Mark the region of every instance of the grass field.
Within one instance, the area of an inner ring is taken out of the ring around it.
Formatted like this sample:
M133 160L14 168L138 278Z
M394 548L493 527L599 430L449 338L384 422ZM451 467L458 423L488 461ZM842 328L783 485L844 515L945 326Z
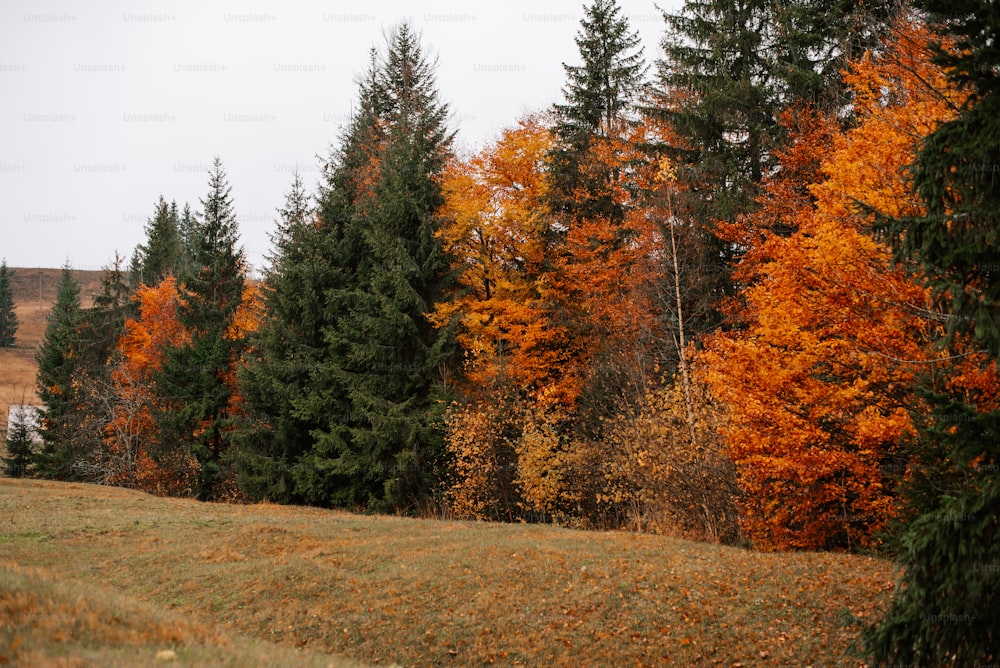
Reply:
M316 509L266 505L230 506L152 497L127 490L86 485L1 479L0 500L0 656L33 666L41 660L84 659L97 652L94 663L154 661L157 651L173 650L183 664L230 665L291 665L280 652L297 652L293 665L334 665L331 654L368 665L641 665L798 666L863 665L852 648L864 623L875 619L888 605L895 573L891 563L866 557L815 553L766 554L642 534L582 532L541 525L509 525L364 516Z

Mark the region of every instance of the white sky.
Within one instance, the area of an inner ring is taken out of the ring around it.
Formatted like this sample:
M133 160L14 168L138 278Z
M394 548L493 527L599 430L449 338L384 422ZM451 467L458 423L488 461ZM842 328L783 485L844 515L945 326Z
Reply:
M262 267L274 221L296 165L310 189L319 181L319 158L327 155L354 103L356 77L365 70L370 46L384 46L383 32L407 18L421 34L424 48L438 59L438 89L450 107L461 150L482 145L526 113L541 110L560 100L565 79L562 63L579 64L574 38L583 14L584 0L514 0L488 3L385 0L264 2L254 0L147 2L132 0L71 1L5 0L0 5L0 254L11 267L58 267L68 260L77 269L98 269L110 263L116 250L129 258L160 195L198 210L207 189L207 170L216 154L222 159L231 184L244 248L252 265ZM655 0L618 0L623 12L643 39L647 61L657 58L664 25ZM682 0L659 0L659 6L676 11Z

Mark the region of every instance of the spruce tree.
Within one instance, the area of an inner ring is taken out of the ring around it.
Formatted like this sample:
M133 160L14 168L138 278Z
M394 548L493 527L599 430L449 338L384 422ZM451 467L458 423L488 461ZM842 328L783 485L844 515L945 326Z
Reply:
M611 200L607 194L607 185L615 177L614 170L594 168L588 157L597 142L625 137L635 117L635 106L642 91L646 68L638 32L632 31L616 0L596 0L591 6L585 8L585 16L575 40L583 63L579 65L563 65L567 80L563 93L566 103L554 105L557 119L554 129L558 142L551 154L551 203L554 210L568 215L570 219L581 217L606 217L617 223L621 221L623 213L619 204ZM588 194L581 202L581 188Z
M332 271L322 252L321 235L313 205L300 177L296 172L283 208L279 209L277 229L271 238L274 245L262 287L266 318L263 324L253 336L245 362L240 372L239 385L248 409L234 435L235 446L230 453L240 487L253 499L284 503L302 501L303 497L295 488L293 468L312 442L311 431L329 423L308 411L308 399L317 389L313 375L325 352L322 328L326 322L325 291L334 286L328 281Z
M949 487L932 489L933 497L916 499L924 510L905 531L903 559L906 569L891 608L879 625L868 631L867 646L877 664L972 665L995 663L1000 657L1000 415L992 388L961 393L945 383L943 389L926 388L933 414L922 429L911 455L931 450L957 473ZM936 59L956 85L970 93L954 119L938 126L925 140L912 167L912 181L925 209L923 215L881 222L884 237L895 246L900 261L917 263L946 315L949 340L965 340L984 353L985 365L996 365L1000 352L1000 190L997 185L1000 168L1000 60L996 46L1000 41L1000 8L985 0L922 0L919 5L943 34L955 42L951 51L941 49Z
M72 379L75 397L71 418L67 422L67 430L64 436L72 442L75 454L74 475L87 479L101 479L105 471L97 463L102 461L106 446L106 428L110 420L108 394L111 390L110 375L119 339L123 332L126 319L134 314L135 310L123 258L116 253L113 265L104 268L99 292L93 296L92 308L82 310L75 337L75 362Z
M436 234L436 210L443 201L436 177L442 169L453 137L446 128L447 107L438 100L432 63L426 58L411 27L404 24L392 32L386 52L361 85L361 103L328 175L320 206L324 253L330 263L332 288L325 291L324 358L314 374L319 392L303 400L303 412L326 420L322 428L314 430L315 443L295 467L296 486L308 501L380 510L403 509L427 496L440 472L435 469L442 449L441 406L435 399L439 367L450 353L450 333L434 329L426 317L446 282L447 262Z
M90 375L103 376L106 370L106 366L113 354L119 338L123 331L125 320L133 314L132 291L129 285L123 258L116 252L113 264L105 267L102 274L99 292L93 296L93 304L91 308L81 311L81 322L77 333L78 346L81 358L78 366L82 368Z
M189 345L167 351L163 367L157 376L157 384L171 408L156 415L161 432L161 442L188 448L199 462L200 468L195 495L202 499L211 498L222 475L223 455L227 445L226 429L231 425L227 411L233 389L224 379L240 355L242 343L227 334L243 295L245 262L242 249L238 245L238 227L228 182L220 159L216 158L210 173L208 195L201 201L202 211L193 245L193 270L183 277L183 302L178 311L179 318L193 335Z
M10 279L13 275L14 271L8 271L5 259L0 264L0 347L13 347L16 342L16 335L18 327L18 322Z
M32 424L31 414L22 409L13 411L13 420L8 426L6 437L7 456L3 459L6 476L17 478L26 477L32 473L32 465L34 457L32 434L37 425Z
M179 227L180 223L176 202L168 204L161 194L152 218L148 220L145 228L146 242L138 246L136 252L136 265L132 270L138 272L140 283L151 286L156 285L168 274L177 274L182 257L182 248Z
M38 370L36 379L38 395L45 406L45 411L40 429L44 445L39 461L39 470L45 476L64 479L71 477L76 453L70 436L76 407L76 393L73 380L79 366L77 333L81 318L80 289L73 276L68 262L62 269L55 303L47 319L47 325L41 345L36 355Z
M179 244L179 255L176 268L176 276L182 276L187 275L193 272L195 267L195 247L198 234L198 221L189 204L185 202L183 209L179 215L177 225Z

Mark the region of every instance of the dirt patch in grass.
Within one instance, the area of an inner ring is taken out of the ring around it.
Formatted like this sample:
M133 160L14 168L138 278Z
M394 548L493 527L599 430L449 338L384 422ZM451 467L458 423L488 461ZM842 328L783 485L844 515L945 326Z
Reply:
M853 648L862 626L886 610L896 573L892 563L859 556L814 553L768 554L623 532L593 533L533 525L507 525L360 516L324 510L266 505L228 506L152 497L119 489L4 479L0 484L0 543L6 556L24 567L41 567L73 581L91 583L143 600L159 609L195 617L260 640L343 656L370 664L437 665L862 665Z

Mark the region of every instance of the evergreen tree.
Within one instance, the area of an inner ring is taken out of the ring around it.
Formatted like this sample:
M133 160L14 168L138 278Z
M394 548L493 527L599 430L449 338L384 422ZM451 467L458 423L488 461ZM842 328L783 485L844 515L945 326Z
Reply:
M770 59L775 85L775 97L781 106L807 105L833 115L843 112L851 104L840 72L868 49L875 49L887 35L893 21L906 4L893 0L877 0L861 3L850 0L787 0L770 6L771 21L775 27Z
M7 268L6 259L0 262L0 347L13 347L16 342L16 334L18 327L18 322L10 279L14 273Z
M195 247L198 234L198 221L189 204L185 203L178 220L179 255L176 268L176 276L184 276L193 272L195 268Z
M716 221L734 222L737 216L751 210L761 177L771 166L770 154L776 132L776 86L769 49L775 38L769 3L758 0L741 0L735 3L718 0L688 0L680 14L665 14L668 30L662 44L665 58L657 64L660 107L652 113L664 117L678 137L671 162L689 173L677 175L690 185L691 196L686 203L692 218L711 230ZM721 260L727 253L725 248L718 248Z
M124 323L135 311L124 265L124 259L116 253L113 265L105 268L101 280L100 292L93 297L93 307L81 311L75 337L75 366L72 379L75 394L73 407L67 421L65 437L72 442L75 454L74 475L86 479L102 477L104 471L87 465L100 461L105 448L105 429L111 418L108 414L109 403L107 393L111 391L110 375L118 341L124 330Z
M81 322L77 336L81 360L78 364L91 375L103 375L107 364L114 352L118 339L122 333L125 320L133 314L132 294L124 264L124 259L116 253L112 265L105 267L101 279L100 292L93 297L93 306L81 312Z
M904 537L906 571L892 606L880 624L868 632L868 648L877 663L941 665L970 665L995 662L1000 655L1000 411L995 408L995 392L986 387L962 394L950 382L941 390L927 392L934 414L919 435L913 455L929 449L956 468L960 483L921 500L924 512L913 521ZM954 119L939 126L924 142L912 168L913 185L925 207L924 216L883 222L883 233L897 249L899 260L917 262L947 315L948 337L959 344L966 341L983 351L984 364L995 365L1000 355L1000 193L997 183L1000 161L1000 60L996 46L1000 38L1000 8L987 0L922 0L918 4L954 43L952 50L941 49L936 60L969 95Z
M350 475L327 466L332 452L316 448L314 434L326 433L325 447L338 435L345 440L350 418L350 398L344 381L329 362L333 355L324 334L341 319L353 317L334 308L331 296L359 288L359 266L366 261L360 226L351 224L367 190L377 178L380 163L379 154L385 142L386 97L381 91L379 54L372 49L369 68L359 85L359 101L351 119L326 165L315 210L311 212L299 180L292 185L274 240L276 249L263 287L267 316L255 339L240 382L251 412L235 436L239 446L233 453L242 488L254 498L327 504L353 505Z
M147 285L157 285L169 272L176 275L182 256L182 249L179 227L180 223L176 202L168 204L161 194L152 219L148 220L145 228L146 242L137 247L134 271L138 271L140 283Z
M322 244L331 271L325 281L335 287L325 290L324 358L313 374L317 390L302 400L301 413L325 420L323 428L312 430L316 442L295 467L296 486L309 502L383 509L402 508L428 495L438 472L433 469L442 449L440 404L434 400L439 367L449 355L450 332L435 330L426 317L446 281L447 262L435 233L441 196L437 180L453 138L445 126L447 107L438 101L432 64L424 55L412 28L404 24L392 33L385 56L373 65L360 87L361 103L327 175L327 183L320 202Z
M277 230L271 237L274 249L263 283L263 298L266 311L265 322L252 338L240 375L240 388L249 409L234 435L235 446L231 454L241 489L255 499L289 503L304 500L295 489L293 467L312 442L311 432L328 422L310 414L303 404L315 387L312 374L324 354L323 327L326 321L325 295L331 270L323 255L315 211L300 177L296 172L277 225Z
M10 477L17 478L27 477L32 471L32 462L34 455L32 436L33 431L36 426L32 424L31 414L22 409L14 411L13 420L8 426L6 437L7 455L4 459L5 474Z
M585 8L585 15L575 39L583 65L563 65L568 80L563 92L565 103L555 105L557 121L554 129L558 142L551 155L551 202L553 210L569 214L570 218L604 216L618 224L623 216L620 204L609 198L607 185L616 175L616 171L603 165L599 168L588 158L596 142L625 138L634 120L635 106L642 89L646 68L638 32L632 31L616 0L595 0L594 4ZM578 192L582 187L588 195L582 202Z
M62 269L56 301L47 319L46 331L36 357L38 363L37 382L38 396L45 405L45 412L40 429L44 445L39 461L40 472L48 477L67 478L71 477L75 454L74 445L69 437L76 406L76 395L73 379L78 367L78 347L77 334L81 318L80 289L73 276L68 262Z
M241 343L228 333L243 294L245 262L242 249L238 247L238 226L231 198L231 190L220 160L216 157L210 174L208 195L201 201L202 212L193 246L193 271L183 276L183 302L178 312L180 320L192 333L191 344L170 350L156 381L170 408L156 415L163 443L173 443L190 449L200 464L196 495L202 499L211 498L222 475L222 455L226 448L226 430L230 421L227 412L233 389L224 379L241 353Z

